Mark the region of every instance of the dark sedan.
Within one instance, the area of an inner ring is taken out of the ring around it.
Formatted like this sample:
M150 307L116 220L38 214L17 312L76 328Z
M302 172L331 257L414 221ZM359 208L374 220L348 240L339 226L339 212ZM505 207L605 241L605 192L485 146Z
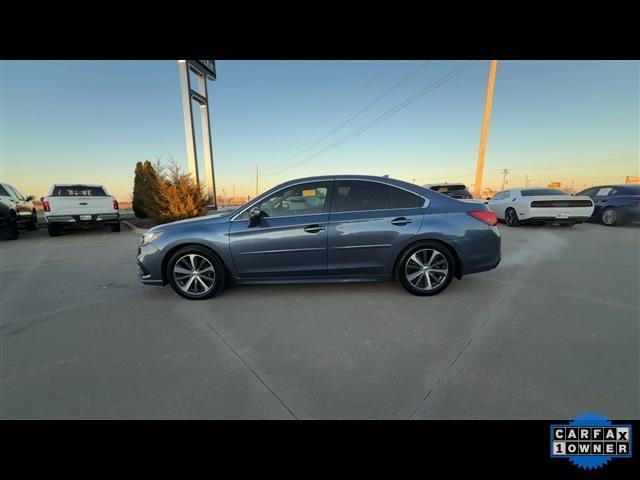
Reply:
M501 260L500 241L496 217L485 205L462 202L419 186L390 178L366 176L323 176L290 181L269 190L233 212L181 221L154 227L143 235L137 258L142 283L153 285L170 284L179 295L191 299L209 298L221 291L226 283L314 283L388 280L395 277L406 290L415 295L433 295L445 290L453 278L495 268Z
M635 185L624 184L620 185L607 185L592 187L585 190L577 194L589 196L593 200L595 207L592 219L600 222L607 226L611 226L633 222L640 222L640 185Z

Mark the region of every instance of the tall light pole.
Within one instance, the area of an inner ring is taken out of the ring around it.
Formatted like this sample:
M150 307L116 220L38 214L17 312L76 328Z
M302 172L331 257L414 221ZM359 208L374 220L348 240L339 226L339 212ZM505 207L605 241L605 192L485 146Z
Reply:
M491 114L493 95L497 65L497 60L491 60L490 65L484 114L483 119L481 135L477 163L474 192L474 197L479 197L481 192L483 176L486 148L487 139Z

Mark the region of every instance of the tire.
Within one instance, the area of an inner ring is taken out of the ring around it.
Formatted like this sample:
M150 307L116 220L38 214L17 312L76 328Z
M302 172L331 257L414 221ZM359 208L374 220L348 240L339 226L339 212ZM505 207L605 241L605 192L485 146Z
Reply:
M520 225L515 209L514 209L510 207L505 212L505 224L510 227L516 227Z
M14 240L18 239L19 233L17 218L13 215L9 217L9 221L6 230L6 234L5 238L8 240Z
M120 232L121 230L121 224L119 223L115 224L112 224L111 227L111 231L114 232Z
M444 291L449 285L455 274L455 261L449 250L438 242L424 241L412 246L402 253L397 264L395 274L396 278L405 290L412 294L419 296L432 296ZM435 264L438 269L428 269Z
M26 225L27 230L32 231L38 230L37 218L37 214L33 211L31 219Z
M61 234L61 230L62 230L60 226L56 224L49 224L47 228L48 230L49 236L54 237L60 236Z
M201 300L208 299L216 295L224 288L225 280L225 270L222 262L217 255L206 248L197 246L189 246L178 250L171 257L167 265L166 277L174 291L179 295L190 300ZM193 271L202 273L193 276Z
M607 208L602 211L601 220L602 225L610 226L614 226L620 224L620 217L617 211L613 208Z

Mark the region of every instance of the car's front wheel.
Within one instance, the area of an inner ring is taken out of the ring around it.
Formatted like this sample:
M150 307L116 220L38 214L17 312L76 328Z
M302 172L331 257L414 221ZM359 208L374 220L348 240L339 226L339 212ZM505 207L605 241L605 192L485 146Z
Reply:
M448 249L436 242L426 241L409 249L401 256L396 269L396 276L401 285L410 293L421 296L429 296L437 294L446 289L453 278L455 267L454 259Z
M175 292L186 298L196 300L208 299L220 292L224 286L225 276L224 266L219 258L207 248L195 246L190 246L181 249L174 253L167 264L167 276L170 284Z

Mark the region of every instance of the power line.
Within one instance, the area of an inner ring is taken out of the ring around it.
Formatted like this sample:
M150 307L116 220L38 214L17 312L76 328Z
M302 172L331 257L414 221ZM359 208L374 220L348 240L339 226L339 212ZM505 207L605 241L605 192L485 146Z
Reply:
M509 170L505 168L505 169L502 170L501 173L503 176L503 178L501 190L504 190L505 185L506 181L506 176L509 172Z
M306 157L294 164L279 171L268 174L267 176L275 175L283 172L300 165L309 160L317 157L341 145L385 119L417 100L431 91L437 88L461 73L472 65L475 61L469 61L445 75L416 93L391 109L333 143L325 147L316 153Z
M384 72L390 68L392 64L390 63L384 67L375 75L353 93L337 107L331 111L303 133L294 143L297 143L305 134L314 130L319 125L349 102L384 73ZM297 153L293 156L266 169L268 170L280 167L304 152L304 151Z
M333 129L324 136L283 162L282 161L279 165L289 162L312 148L326 139L341 128L343 127L359 116L406 81L413 76L430 62L426 61L420 65L408 75L404 77L387 90L348 119Z

